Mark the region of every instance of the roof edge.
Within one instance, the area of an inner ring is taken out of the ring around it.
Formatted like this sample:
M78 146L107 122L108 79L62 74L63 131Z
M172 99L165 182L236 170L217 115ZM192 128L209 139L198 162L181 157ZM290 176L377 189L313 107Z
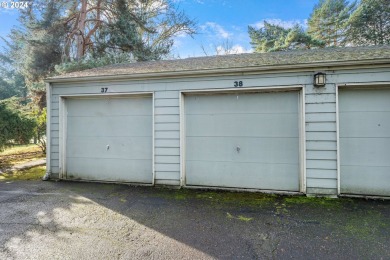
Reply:
M289 64L265 66L236 67L230 68L207 69L159 72L129 74L103 75L90 76L55 78L47 78L43 81L49 83L63 83L84 82L88 81L133 80L137 79L140 80L147 78L155 79L164 78L177 78L181 77L190 78L194 78L204 76L220 76L243 74L241 75L263 72L271 72L290 71L292 72L297 71L308 70L312 71L326 68L328 69L335 68L340 69L341 66L343 70L352 69L356 67L364 67L368 65L390 65L390 60L385 58L381 59L374 59L355 61L357 60L341 61L321 62L294 64Z

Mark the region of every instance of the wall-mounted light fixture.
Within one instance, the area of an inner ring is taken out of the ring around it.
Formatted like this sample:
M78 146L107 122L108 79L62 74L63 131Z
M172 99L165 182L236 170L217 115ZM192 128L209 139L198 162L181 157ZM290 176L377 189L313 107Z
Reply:
M319 87L324 87L326 83L326 74L321 72L317 72L319 73L314 74L314 86Z

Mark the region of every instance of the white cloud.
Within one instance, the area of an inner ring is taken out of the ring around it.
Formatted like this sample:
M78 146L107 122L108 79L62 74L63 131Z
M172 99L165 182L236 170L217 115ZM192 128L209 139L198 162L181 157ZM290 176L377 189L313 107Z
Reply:
M258 29L263 28L264 26L264 21L265 21L274 25L278 25L284 28L291 28L295 25L297 24L305 28L307 27L307 19L301 20L298 19L294 20L290 20L272 19L263 19L265 20L261 21L255 23L250 26L252 26Z
M215 35L219 38L226 39L230 38L232 35L231 33L227 31L220 25L214 22L206 22L204 25L200 26L201 29L206 32L210 33L211 35Z
M227 47L225 46L220 45L216 47L216 51L215 49L217 55L234 54L250 53L251 51L252 50L248 50L244 47L238 44L235 45L229 48L225 48Z

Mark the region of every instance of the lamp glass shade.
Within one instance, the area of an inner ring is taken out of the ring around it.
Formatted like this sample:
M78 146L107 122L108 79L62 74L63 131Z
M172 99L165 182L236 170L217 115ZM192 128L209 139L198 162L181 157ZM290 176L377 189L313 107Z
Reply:
M314 85L317 86L325 86L325 74L323 73L316 73L314 76Z

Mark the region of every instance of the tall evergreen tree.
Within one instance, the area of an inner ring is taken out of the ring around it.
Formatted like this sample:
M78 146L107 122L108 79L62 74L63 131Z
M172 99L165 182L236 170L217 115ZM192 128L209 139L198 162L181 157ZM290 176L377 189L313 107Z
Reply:
M346 24L349 18L350 14L354 11L356 4L355 2L350 4L345 0L321 0L314 8L313 12L312 12L308 21L308 33L316 39L325 42L325 47L332 47L345 46L346 42Z
M390 0L362 0L355 11L354 11L349 19L348 23L348 27L347 36L348 41L354 45L375 45L390 44Z
M255 52L261 52L284 51L294 49L308 49L321 47L325 46L323 42L315 39L306 33L302 27L296 24L293 28L286 29L281 26L272 24L264 21L264 26L259 29L249 26L248 29L249 36L251 40L251 45Z

